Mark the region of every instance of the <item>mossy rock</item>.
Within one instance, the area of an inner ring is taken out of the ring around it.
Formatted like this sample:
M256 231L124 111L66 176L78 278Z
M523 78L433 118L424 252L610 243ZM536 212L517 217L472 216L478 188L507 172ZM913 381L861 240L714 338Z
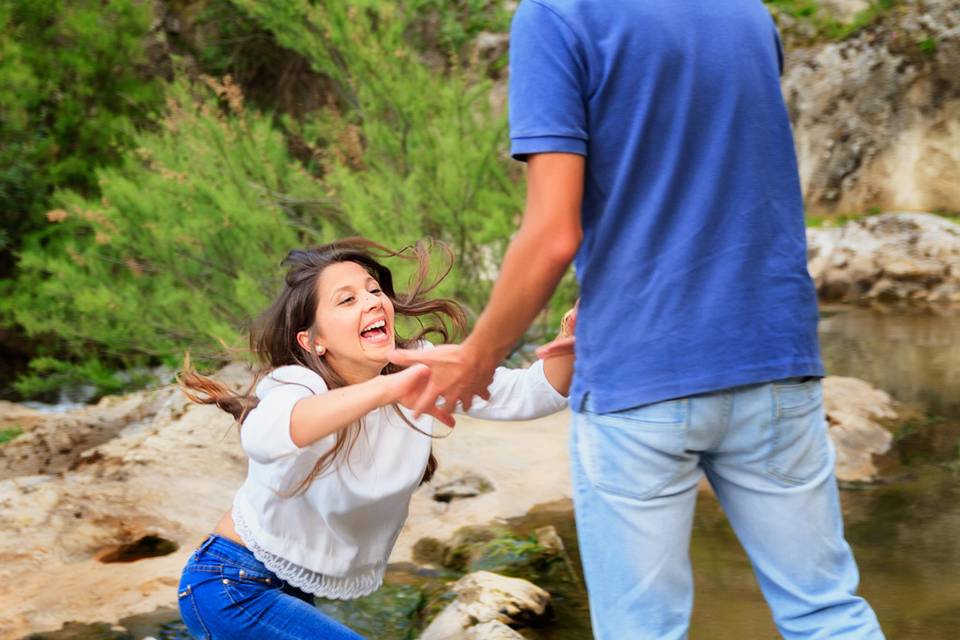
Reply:
M544 547L537 542L535 537L520 536L506 529L483 527L472 527L459 530L455 535L444 557L444 566L450 569L468 573L482 570L536 581L541 575L549 572L551 567L557 560L562 560L557 550Z
M438 539L430 537L425 537L417 541L413 548L413 559L418 563L422 565L427 565L444 566L444 559L449 549L448 545Z
M369 596L353 600L316 599L317 607L326 614L344 624L364 637L373 638L380 640L413 640L419 631L419 613L425 602L424 593L420 588L407 584L386 584Z

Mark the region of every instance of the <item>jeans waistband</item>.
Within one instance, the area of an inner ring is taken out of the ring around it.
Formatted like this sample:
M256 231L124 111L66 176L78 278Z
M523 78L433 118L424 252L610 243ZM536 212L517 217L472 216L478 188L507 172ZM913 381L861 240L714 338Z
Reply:
M251 571L266 575L276 577L264 564L257 560L251 551L243 545L216 534L210 534L207 538L197 549L193 555L193 561L200 563L205 556L211 556L223 562Z

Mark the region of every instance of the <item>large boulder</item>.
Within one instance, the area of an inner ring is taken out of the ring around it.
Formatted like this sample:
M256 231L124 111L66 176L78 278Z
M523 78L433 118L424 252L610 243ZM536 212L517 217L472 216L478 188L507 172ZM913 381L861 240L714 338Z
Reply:
M943 217L924 213L890 213L854 220L841 227L808 228L808 269L815 282L821 298L850 301L865 299L941 302L960 302L960 226Z
M889 451L893 436L882 424L897 418L893 401L888 394L873 387L863 380L847 377L831 376L824 379L824 406L829 427L829 433L837 453L835 470L838 480L845 482L868 482L875 479L878 471L873 459L873 455L881 455Z
M960 210L960 4L954 0L907 0L849 39L788 51L782 84L793 124L803 190L809 211L863 211L875 206L885 210Z

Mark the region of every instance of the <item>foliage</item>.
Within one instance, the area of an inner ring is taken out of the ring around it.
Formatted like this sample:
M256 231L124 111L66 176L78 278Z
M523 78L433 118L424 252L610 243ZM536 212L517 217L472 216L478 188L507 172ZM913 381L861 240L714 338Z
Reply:
M317 4L302 0L235 0L236 4L274 34L279 43L302 54L318 71L334 80L337 102L304 125L287 122L314 144L325 182L338 202L352 230L398 248L426 236L436 237L453 247L458 265L440 292L461 299L476 310L487 297L494 272L522 206L523 190L504 154L507 135L505 115L494 112L488 98L490 86L486 81L469 82L463 69L455 64L448 70L435 70L422 62L406 36L421 9L433 3L344 0Z
M418 625L418 615L424 604L424 593L414 585L400 584L384 584L381 588L370 595L353 600L338 600L318 598L316 602L318 608L326 614L366 637L387 640L411 640L417 637Z
M65 390L79 392L76 401L86 401L106 395L142 388L155 381L153 375L146 369L121 371L116 368L116 359L109 363L96 356L90 356L78 362L74 360L49 356L37 356L30 360L28 370L19 376L12 386L22 397L42 398L49 395L51 400L56 397L50 393L54 390Z
M43 225L42 217L54 188L70 188L86 193L95 191L95 169L116 161L131 139L134 124L147 121L163 99L160 81L148 77L146 40L153 14L149 3L126 0L14 0L0 4L0 105L0 208L4 213L0 227L0 278L11 273L11 252L17 248L19 237Z
M816 0L764 0L773 10L775 16L784 15L791 17L791 35L796 35L800 41L843 40L859 32L896 6L900 0L871 0L867 8L857 14L849 21L840 21L823 8L823 3Z
M23 429L16 425L0 428L0 445L5 444L22 435Z
M32 238L21 254L21 276L10 307L17 322L32 334L58 335L70 355L84 362L88 373L101 369L97 361L132 366L162 361L175 365L185 349L191 348L201 361L215 359L226 348L242 345L245 321L265 307L278 284L279 262L290 248L335 235L324 215L329 203L321 185L288 155L282 135L273 128L269 117L243 110L242 98L233 87L211 81L205 95L192 96L181 82L169 90L167 115L159 131L137 134L135 152L128 154L119 166L99 171L100 200L69 191L56 194L60 208L48 213L48 229ZM64 353L34 363L40 374L63 372ZM214 93L233 108L228 114L220 110Z
M508 31L511 12L505 7L503 2L492 0L416 0L408 5L413 17L411 27L419 25L418 29L412 34L413 29L408 26L407 35L414 35L414 39L419 49L424 50L435 48L449 56L463 56L470 43L482 32L491 32L502 33ZM427 25L434 25L435 29L423 28Z
M938 44L935 38L929 36L918 41L917 45L919 50L925 55L932 57L938 52Z
M205 29L195 60L225 75L220 82L180 63L166 96L167 108L147 130L134 131L132 114L155 94L155 84L118 72L115 80L135 84L140 92L111 85L97 75L75 74L81 97L68 99L71 109L114 113L91 102L97 96L120 96L132 113L104 124L102 141L110 156L75 147L67 157L99 167L95 180L53 180L59 187L38 230L27 236L19 256L20 276L2 308L39 345L31 373L17 384L23 394L33 394L76 378L92 382L104 393L135 383L116 368L176 364L187 348L202 362L222 361L223 350L241 346L249 318L267 305L277 282L279 259L295 246L359 233L397 249L429 236L452 246L456 267L436 293L455 297L477 312L485 301L523 204L521 166L508 158L506 115L490 102L490 80L470 67L470 41L481 31L506 28L508 15L500 0L415 1L330 0L210 0L195 31ZM324 98L312 101L311 113L280 107L264 115L250 108L231 75L254 57L252 50L263 53L260 75L269 61L309 65ZM567 276L548 321L553 328L576 294L571 276ZM145 56L141 37L127 33L115 47L136 64ZM96 24L85 2L70 10L53 1L49 10L58 18L80 13ZM134 15L133 0L110 0L104 18L122 10ZM407 268L394 264L400 284ZM3 70L14 79L17 64Z

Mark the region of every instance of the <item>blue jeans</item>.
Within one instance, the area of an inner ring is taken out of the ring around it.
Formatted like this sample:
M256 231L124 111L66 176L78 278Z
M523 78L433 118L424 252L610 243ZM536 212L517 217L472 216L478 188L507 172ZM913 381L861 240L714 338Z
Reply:
M182 619L193 637L206 640L283 639L363 640L361 636L321 613L313 604L312 596L280 580L252 555L247 548L220 536L210 535L193 554L184 569L178 591L179 607Z
M859 577L853 554L843 536L843 524L833 467L835 458L824 416L820 379L791 379L772 383L747 386L603 414L592 412L589 397L582 413L574 413L571 437L575 514L594 632L598 640L686 638L693 599L689 544L699 481L705 473L749 558L780 634L788 639L883 639L876 616L866 601L856 595Z

